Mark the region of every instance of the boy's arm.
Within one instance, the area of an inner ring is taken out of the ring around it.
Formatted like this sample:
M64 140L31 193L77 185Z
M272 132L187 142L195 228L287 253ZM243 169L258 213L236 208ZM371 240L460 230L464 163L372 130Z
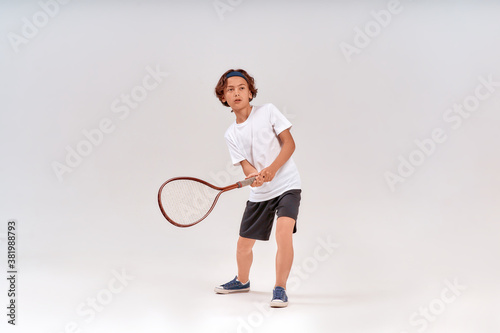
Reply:
M295 143L293 138L288 128L280 133L278 137L282 143L281 151L271 165L261 170L260 175L264 182L270 182L274 177L276 173L288 160L292 155L295 149Z
M263 181L255 167L249 162L246 159L242 161L241 160L240 164L247 179L248 178L255 176L257 176L256 180L250 185L250 186L254 187L262 185Z
M244 173L247 178L251 177L253 173L258 173L255 167L251 164L245 159L240 162L240 164L242 167Z

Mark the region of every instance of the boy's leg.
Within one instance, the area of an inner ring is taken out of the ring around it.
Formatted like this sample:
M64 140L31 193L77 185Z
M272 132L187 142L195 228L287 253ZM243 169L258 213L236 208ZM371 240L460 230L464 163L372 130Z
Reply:
M249 281L249 274L253 259L253 254L252 249L255 243L255 239L246 238L240 236L238 240L237 247L237 256L238 276L238 280L244 284Z
M292 266L294 254L293 247L293 232L296 220L284 216L277 219L276 230L277 251L276 260L276 281L275 288L277 285L286 289L286 283Z

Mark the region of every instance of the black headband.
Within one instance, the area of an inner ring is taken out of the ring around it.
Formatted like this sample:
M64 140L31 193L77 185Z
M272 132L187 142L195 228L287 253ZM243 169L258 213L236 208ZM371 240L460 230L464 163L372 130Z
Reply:
M226 75L226 79L231 78L229 77L234 77L236 76L244 78L247 82L248 82L247 78L240 72L238 71L235 71L231 72Z

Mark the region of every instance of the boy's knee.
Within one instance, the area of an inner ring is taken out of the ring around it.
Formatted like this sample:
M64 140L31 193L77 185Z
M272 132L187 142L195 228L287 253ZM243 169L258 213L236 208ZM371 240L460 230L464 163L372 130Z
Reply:
M284 235L293 234L293 232L295 225L296 221L294 219L287 217L281 217L277 219L276 231L276 235Z
M241 253L246 253L251 251L255 242L255 240L240 237L237 244L237 251Z
M279 223L277 224L276 233L276 241L278 245L278 246L283 245L289 244L292 240L293 233L295 222L293 219L289 219L291 220L285 222Z

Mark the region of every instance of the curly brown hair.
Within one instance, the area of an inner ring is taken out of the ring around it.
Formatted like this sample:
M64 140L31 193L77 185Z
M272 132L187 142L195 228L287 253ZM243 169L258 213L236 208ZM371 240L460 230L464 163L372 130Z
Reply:
M225 89L227 88L227 77L226 79L227 74L233 72L237 71L243 74L245 77L249 87L249 89L252 95L251 101L256 97L258 89L255 86L255 82L253 77L248 74L245 70L241 69L230 69L223 74L220 78L215 88L215 93L216 95L223 105L229 107L229 104L227 102L223 102L222 100L224 96Z

